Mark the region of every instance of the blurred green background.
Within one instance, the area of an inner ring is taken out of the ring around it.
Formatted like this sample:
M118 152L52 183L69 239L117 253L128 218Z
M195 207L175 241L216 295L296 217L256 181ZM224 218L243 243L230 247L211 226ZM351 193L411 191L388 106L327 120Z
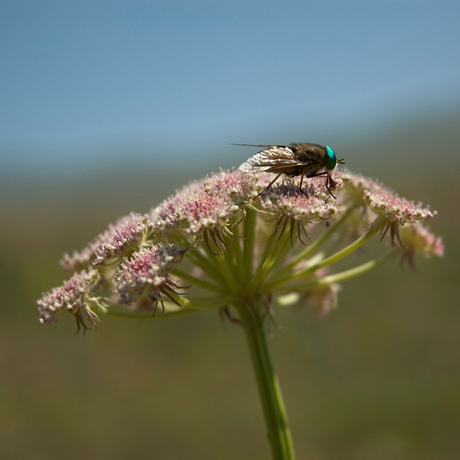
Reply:
M320 320L309 306L277 312L272 344L299 459L327 460L338 459L457 459L460 448L460 314L458 306L459 215L460 67L455 51L460 40L458 2L416 2L331 2L315 3L137 2L82 2L69 7L50 2L3 2L1 6L1 81L4 92L0 115L1 290L3 294L0 327L0 459L17 459L266 459L270 456L258 395L241 329L223 322L214 311L173 319L141 322L104 318L98 330L75 336L75 324L70 315L47 327L39 324L34 301L67 277L57 263L63 253L80 248L120 217L132 211L146 212L186 182L241 163L254 151L226 145L230 142L275 143L307 141L331 144L350 169L380 180L406 198L429 204L440 213L428 226L445 240L446 258L418 261L415 273L395 262L343 285L337 310Z

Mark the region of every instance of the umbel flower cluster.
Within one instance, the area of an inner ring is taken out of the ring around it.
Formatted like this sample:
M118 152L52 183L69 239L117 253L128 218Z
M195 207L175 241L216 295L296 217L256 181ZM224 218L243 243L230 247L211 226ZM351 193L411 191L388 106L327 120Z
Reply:
M53 323L63 313L70 313L84 330L96 326L102 314L126 315L150 318L156 315L175 315L187 312L216 308L233 321L238 321L231 308L254 299L265 307L267 318L272 315L275 307L303 303L313 305L322 316L336 306L339 283L365 272L398 254L411 265L416 254L426 257L443 255L443 242L429 231L423 224L437 213L404 199L373 180L348 172L333 172L331 178L335 188L334 196L326 189L324 176L305 179L301 191L299 178L281 180L267 188L274 176L263 172L256 174L235 170L215 174L185 187L146 214L133 213L119 220L81 251L63 257L61 265L72 277L62 285L45 294L37 303L41 323ZM350 268L344 269L342 261L374 236L382 240L377 256L369 249L370 261L356 263L357 257L348 257Z

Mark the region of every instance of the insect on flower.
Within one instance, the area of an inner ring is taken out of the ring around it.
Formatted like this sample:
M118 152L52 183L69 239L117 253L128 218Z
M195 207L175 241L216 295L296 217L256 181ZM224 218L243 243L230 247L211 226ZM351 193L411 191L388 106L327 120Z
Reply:
M283 174L291 177L301 176L300 187L301 191L304 176L308 178L319 176L326 175L326 187L330 194L335 198L330 189L335 187L335 183L332 179L331 174L337 164L344 164L343 159L337 160L336 156L331 147L310 143L293 143L287 146L277 145L230 144L237 145L258 147L262 147L265 149L252 156L238 168L246 172L251 172L262 171L277 174L267 187L267 189Z

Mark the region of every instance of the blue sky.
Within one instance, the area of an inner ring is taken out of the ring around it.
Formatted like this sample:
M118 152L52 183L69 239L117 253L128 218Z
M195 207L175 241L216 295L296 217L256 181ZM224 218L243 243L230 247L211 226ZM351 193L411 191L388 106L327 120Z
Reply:
M211 148L226 154L231 151L228 142L279 143L294 141L328 142L348 133L355 136L381 120L438 103L456 106L460 100L460 1L324 1L320 2L258 1L87 1L65 2L2 0L0 4L0 155L4 167L55 166L93 161L99 154L106 158L113 152L116 157L145 156L183 158Z

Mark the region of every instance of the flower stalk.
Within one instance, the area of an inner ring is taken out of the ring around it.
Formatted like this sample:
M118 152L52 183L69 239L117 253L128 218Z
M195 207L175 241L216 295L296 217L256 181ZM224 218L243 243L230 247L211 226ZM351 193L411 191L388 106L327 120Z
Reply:
M273 460L295 460L294 447L280 385L272 359L267 328L266 313L256 295L239 299L234 305L237 310L245 332L246 340L250 354L262 404Z

